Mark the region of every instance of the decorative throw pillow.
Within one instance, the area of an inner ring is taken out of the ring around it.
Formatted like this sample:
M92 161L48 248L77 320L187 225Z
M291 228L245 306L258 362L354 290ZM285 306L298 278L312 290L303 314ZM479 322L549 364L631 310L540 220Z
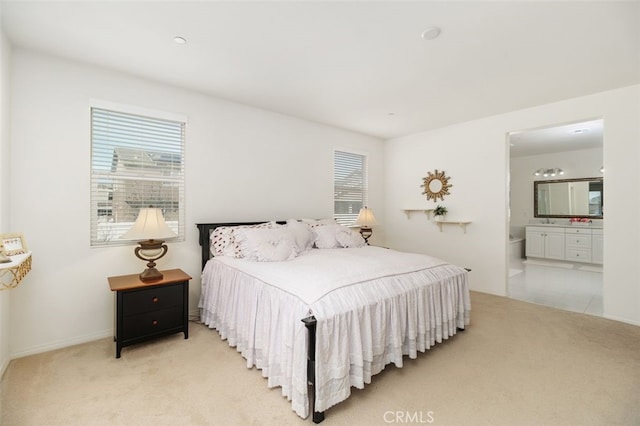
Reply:
M350 248L363 247L366 243L364 239L360 234L345 226L337 224L333 224L329 225L319 226L313 228L314 240L315 247L322 249L339 248Z
M211 251L212 255L217 256L221 256L224 254L224 250L230 242L230 227L217 227L212 233L210 237L210 241Z
M215 256L227 256L239 258L243 256L242 255L239 245L235 242L235 233L240 229L251 229L255 228L260 229L265 228L270 229L278 226L274 221L251 225L245 225L229 227L219 227L214 230L210 238L210 246L211 253Z
M336 232L336 239L339 245L344 248L357 248L365 246L366 242L360 233L353 230L349 228L343 226Z
M314 239L313 233L309 227L305 224L295 219L288 219L287 222L286 228L290 230L294 239L296 247L296 250L298 254L302 253L312 248Z
M285 227L274 229L250 229L246 228L236 230L235 234L235 238L240 248L242 257L250 261L266 262L283 261L293 259L297 254L295 246L296 246L292 232Z
M337 223L332 219L306 219L304 218L300 221L312 229L319 226L332 225L336 225Z
M338 248L341 246L337 240L337 233L343 226L336 224L331 225L317 226L312 229L314 236L314 246L320 249L325 249Z

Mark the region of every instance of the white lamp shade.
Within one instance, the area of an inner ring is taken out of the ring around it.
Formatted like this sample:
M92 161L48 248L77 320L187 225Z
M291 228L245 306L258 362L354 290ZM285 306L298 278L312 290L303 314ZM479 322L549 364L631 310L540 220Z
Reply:
M169 228L164 219L161 209L157 208L142 208L132 228L120 237L121 239L132 240L155 240L175 237L178 235Z
M375 217L372 210L365 206L365 207L360 210L358 217L355 223L357 225L365 227L371 227L377 224Z

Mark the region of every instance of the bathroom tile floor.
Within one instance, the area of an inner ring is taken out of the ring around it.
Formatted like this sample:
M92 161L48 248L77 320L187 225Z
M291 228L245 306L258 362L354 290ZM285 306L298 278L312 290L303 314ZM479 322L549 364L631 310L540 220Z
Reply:
M603 276L602 272L580 269L573 267L557 267L526 263L522 261L511 261L508 293L511 298L570 311L599 316L603 316L603 300L602 296Z

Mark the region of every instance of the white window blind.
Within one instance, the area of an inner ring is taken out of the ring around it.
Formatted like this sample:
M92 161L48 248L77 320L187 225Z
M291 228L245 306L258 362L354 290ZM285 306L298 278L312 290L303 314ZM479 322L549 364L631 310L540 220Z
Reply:
M91 246L99 246L125 243L118 238L131 227L136 219L140 208L150 206L162 209L167 224L177 234L179 240L184 240L184 137L185 123L96 108L91 108Z
M360 154L338 150L334 151L334 218L339 224L349 225L353 224L357 219L360 209L367 204L368 187L367 164L367 156Z

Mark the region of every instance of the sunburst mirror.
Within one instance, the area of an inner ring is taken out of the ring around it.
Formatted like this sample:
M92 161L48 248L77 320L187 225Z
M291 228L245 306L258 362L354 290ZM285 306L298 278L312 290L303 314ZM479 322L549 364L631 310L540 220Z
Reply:
M445 171L439 171L435 169L434 173L428 172L427 176L423 178L423 184L420 186L424 188L424 190L421 194L426 195L427 199L437 201L438 199L443 200L445 195L449 195L449 188L453 187L448 182L450 178L446 176Z

